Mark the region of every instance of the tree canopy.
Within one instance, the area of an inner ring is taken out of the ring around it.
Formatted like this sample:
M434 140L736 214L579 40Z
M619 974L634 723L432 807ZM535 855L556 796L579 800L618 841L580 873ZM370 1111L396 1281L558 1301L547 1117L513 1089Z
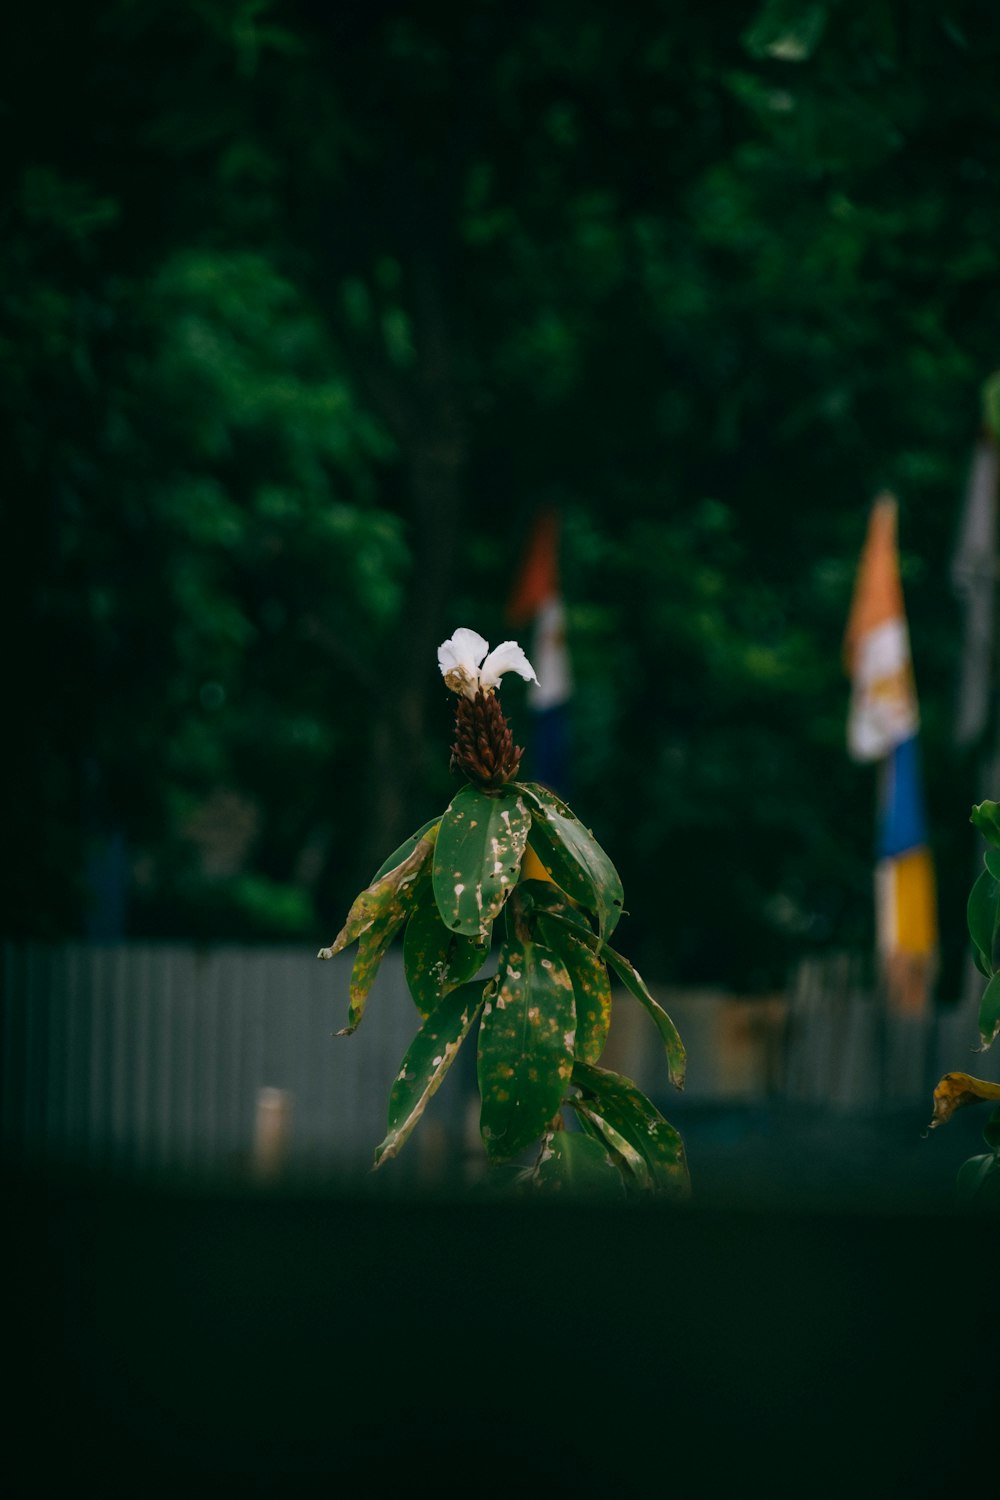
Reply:
M959 952L969 865L977 747L960 754L950 741L960 637L947 569L983 384L996 365L1000 315L1000 15L985 0L639 3L320 4L318 0L116 0L65 8L45 1L19 11L2 62L4 182L0 247L0 393L6 429L4 584L9 638L7 932L51 937L85 926L88 856L124 832L129 862L129 931L207 937L324 936L352 892L447 793L452 704L435 668L435 646L462 623L495 640L533 516L550 504L562 514L562 567L575 676L572 804L620 861L638 958L662 977L766 988L804 948L869 941L873 780L844 753L846 699L840 645L870 500L884 486L899 495L904 578L923 719L929 805L947 942ZM670 892L670 921L652 930L639 895L648 882ZM522 741L531 719L517 683L503 700Z

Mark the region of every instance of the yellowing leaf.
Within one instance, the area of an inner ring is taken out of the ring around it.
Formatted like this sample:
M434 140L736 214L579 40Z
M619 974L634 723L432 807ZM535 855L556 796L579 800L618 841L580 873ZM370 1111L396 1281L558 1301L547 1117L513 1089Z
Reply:
M408 910L413 886L430 858L435 841L436 829L432 826L431 830L424 834L401 862L375 878L372 883L355 898L344 926L331 945L320 950L317 957L329 960L358 938L377 921L382 922L398 908L401 920Z
M385 860L369 883L373 885L385 875L400 866L424 836L428 836L433 840L436 836L436 830L440 822L440 817L430 820L414 833Z
M354 941L358 940L359 948L351 976L348 1026L337 1035L350 1035L360 1024L370 990L380 963L393 938L413 908L422 883L426 880L437 830L431 827L400 863L378 878L354 900L344 927L330 946L319 951L318 958L330 959Z
M934 1114L930 1125L931 1129L947 1122L959 1108L981 1101L1000 1101L1000 1084L978 1079L965 1073L953 1072L944 1076L934 1089Z

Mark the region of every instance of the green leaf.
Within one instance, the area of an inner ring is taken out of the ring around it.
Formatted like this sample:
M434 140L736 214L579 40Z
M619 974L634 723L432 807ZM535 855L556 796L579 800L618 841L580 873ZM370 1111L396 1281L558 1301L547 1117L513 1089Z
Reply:
M968 899L967 912L968 928L976 949L981 953L988 975L994 971L994 945L1000 923L1000 886L987 869L983 870L973 886Z
M583 1130L610 1152L617 1161L625 1183L640 1192L650 1192L653 1187L653 1178L644 1157L618 1132L587 1106L580 1097L570 1100Z
M351 977L348 1026L336 1034L349 1036L360 1024L374 978L383 957L397 931L409 915L426 880L434 845L434 835L432 831L422 836L406 858L359 894L352 905L345 925L332 944L318 953L320 959L330 959L357 939L359 946Z
M571 923L539 914L536 919L538 931L546 945L558 953L568 971L573 986L576 1017L575 1055L587 1062L597 1062L607 1041L611 1017L611 988L606 964L581 936Z
M490 981L474 981L456 988L446 995L426 1021L409 1048L390 1092L387 1135L375 1151L375 1168L397 1154L408 1138L430 1099L438 1089L481 1008Z
M982 1203L992 1187L991 1197L997 1193L1000 1176L996 1157L992 1152L968 1158L959 1169L956 1180L956 1193L961 1203L968 1204L975 1202L977 1206Z
M628 959L611 948L605 942L603 950L608 962L632 993L640 1002L651 1016L658 1030L666 1052L670 1082L678 1089L683 1089L686 1069L686 1052L676 1027L667 1013L652 996L641 976Z
M988 1049L1000 1033L1000 974L996 974L989 980L980 1002L978 1022L982 1043L982 1050Z
M614 1161L600 1142L581 1132L561 1130L547 1136L533 1175L533 1185L548 1192L567 1197L580 1195L592 1199L597 1198L621 1201L624 1195L624 1183Z
M1000 1152L1000 1107L996 1107L991 1113L983 1131L984 1139L994 1152Z
M495 993L484 1007L479 1036L478 1075L482 1099L481 1132L489 1156L493 1159L509 1159L543 1135L559 1108L572 1072L575 1035L574 993L571 979L558 955L541 944L514 942L502 949Z
M1000 848L1000 802L985 800L980 804L973 806L970 820L979 830L990 844L995 848Z
M417 906L406 925L403 942L404 970L411 995L420 1013L426 1018L447 992L475 976L489 955L491 929L482 937L471 937L456 933L445 926L428 883L424 900Z
M530 824L530 814L520 793L513 785L490 795L468 784L459 791L443 816L437 838L432 875L435 899L445 925L454 931L474 936L484 934L516 884Z
M373 877L371 884L377 882L380 878L399 865L409 856L421 839L430 833L441 820L440 816L429 821L413 834L387 858Z
M528 842L545 869L561 889L597 915L601 937L609 937L623 911L623 890L620 878L611 860L592 835L557 796L537 784L525 784L520 787L531 808L532 816Z
M1000 850L989 849L984 856L984 860L986 868L995 880L1000 881Z
M649 1168L656 1193L676 1197L686 1197L691 1190L683 1142L678 1131L668 1123L631 1080L579 1060L573 1067L573 1081L583 1092L585 1107L600 1120L604 1120L635 1150L641 1155Z

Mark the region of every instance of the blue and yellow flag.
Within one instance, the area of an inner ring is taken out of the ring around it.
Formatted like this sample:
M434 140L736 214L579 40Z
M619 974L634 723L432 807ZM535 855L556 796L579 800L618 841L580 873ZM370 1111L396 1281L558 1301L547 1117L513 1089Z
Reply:
M938 937L934 872L926 832L918 744L919 716L898 560L896 499L884 494L875 501L859 567L845 641L845 661L853 683L848 722L848 751L855 760L881 762L875 883L877 945L891 1007L899 1011L918 1015L926 1008L936 968Z

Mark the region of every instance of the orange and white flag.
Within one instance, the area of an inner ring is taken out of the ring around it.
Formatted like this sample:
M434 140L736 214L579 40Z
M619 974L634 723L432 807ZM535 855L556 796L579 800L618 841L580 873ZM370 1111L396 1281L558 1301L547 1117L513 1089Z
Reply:
M897 538L897 501L892 495L882 494L874 504L859 566L844 643L845 661L852 684L847 733L848 751L852 758L861 762L880 760L918 731L919 717L899 568Z

